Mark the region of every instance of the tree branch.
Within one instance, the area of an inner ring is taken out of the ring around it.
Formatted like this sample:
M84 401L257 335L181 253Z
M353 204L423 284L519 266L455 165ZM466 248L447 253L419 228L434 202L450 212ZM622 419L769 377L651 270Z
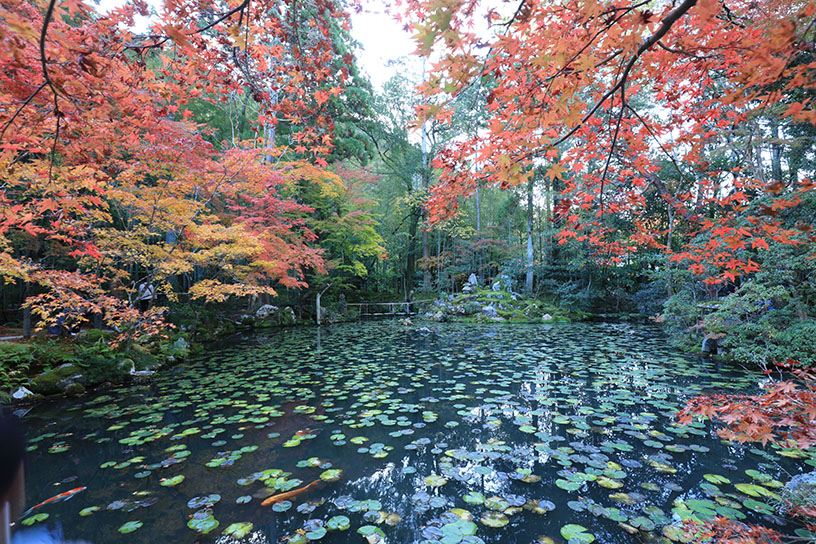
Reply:
M667 14L661 22L661 25L653 35L643 41L625 67L620 77L615 85L607 92L602 97L588 113L584 117L581 122L572 129L566 134L550 145L550 147L554 147L565 141L575 134L600 108L605 102L625 85L630 73L640 56L648 50L658 42L684 14L696 4L698 0L684 0L684 2Z

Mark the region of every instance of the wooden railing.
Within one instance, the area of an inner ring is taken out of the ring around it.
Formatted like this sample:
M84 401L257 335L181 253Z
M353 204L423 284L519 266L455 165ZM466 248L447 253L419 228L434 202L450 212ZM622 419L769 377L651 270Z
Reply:
M429 303L434 301L434 299L405 302L370 302L348 303L345 305L349 308L359 308L360 317L367 316L379 316L410 315L415 313L415 306L421 304Z

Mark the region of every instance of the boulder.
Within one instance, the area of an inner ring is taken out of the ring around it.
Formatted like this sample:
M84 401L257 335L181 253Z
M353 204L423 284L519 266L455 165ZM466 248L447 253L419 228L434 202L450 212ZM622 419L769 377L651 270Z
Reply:
M60 387L64 390L71 385L75 384L87 385L88 379L85 375L79 374L75 374L65 378L59 382Z
M541 320L544 322L551 321L553 320L553 318L550 314L546 313L542 316Z
M440 322L444 322L448 320L448 317L443 311L439 310L431 316L430 319L434 321Z
M816 470L808 473L798 475L792 478L785 486L785 499L797 505L816 505Z
M34 377L30 382L31 390L42 395L50 395L62 393L65 387L75 382L69 378L78 374L78 368L70 363L66 363L57 368L42 373Z
M468 301L463 307L464 311L464 315L473 315L479 313L481 309L481 305L475 301Z
M280 324L285 325L294 325L296 322L296 318L294 310L290 307L286 306L280 313L279 320Z
M150 381L155 372L151 370L143 370L137 371L130 372L131 381L138 384L141 383L146 383Z
M242 314L236 321L236 325L242 326L249 327L253 326L255 321L255 317L251 315L247 314Z
M273 305L267 304L260 307L255 313L255 317L262 320L266 319L278 312L279 308Z
M471 273L468 278L468 283L473 286L478 286L479 282L478 277L474 274L476 273Z
M78 396L84 394L86 390L82 384L78 383L72 383L67 385L64 390L64 394L68 396Z
M498 312L496 308L491 304L484 306L481 310L481 314L485 317L492 319L498 316Z

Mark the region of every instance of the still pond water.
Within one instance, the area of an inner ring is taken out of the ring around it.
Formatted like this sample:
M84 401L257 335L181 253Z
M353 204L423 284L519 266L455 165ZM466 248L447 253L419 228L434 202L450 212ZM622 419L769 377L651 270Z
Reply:
M150 385L124 387L78 400L38 406L24 417L30 443L26 477L28 507L67 490L85 487L69 500L49 503L28 514L29 530L61 532L66 539L94 543L291 543L475 543L594 542L614 544L661 539L680 518L721 515L766 523L774 522L773 498L782 482L809 467L777 450L735 446L720 441L705 424L679 428L672 416L689 396L722 389L749 391L756 386L756 375L687 357L667 347L665 338L654 328L624 324L493 325L433 324L429 334L390 321L316 328L299 328L235 339L182 366L162 372ZM266 497L296 491L268 507L260 504Z

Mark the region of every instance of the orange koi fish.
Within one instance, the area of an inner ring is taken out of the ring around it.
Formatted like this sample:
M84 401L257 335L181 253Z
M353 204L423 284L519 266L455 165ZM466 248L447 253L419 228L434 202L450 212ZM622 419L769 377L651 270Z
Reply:
M270 505L287 500L304 492L313 486L321 482L321 480L316 480L311 483L307 485L297 489L290 491L274 495L264 500L261 504L262 506L266 506Z
M87 487L79 487L59 494L44 501L36 505L29 509L24 513L22 517L26 516L31 512L42 506L52 503L59 502L70 499L77 494L87 489Z

